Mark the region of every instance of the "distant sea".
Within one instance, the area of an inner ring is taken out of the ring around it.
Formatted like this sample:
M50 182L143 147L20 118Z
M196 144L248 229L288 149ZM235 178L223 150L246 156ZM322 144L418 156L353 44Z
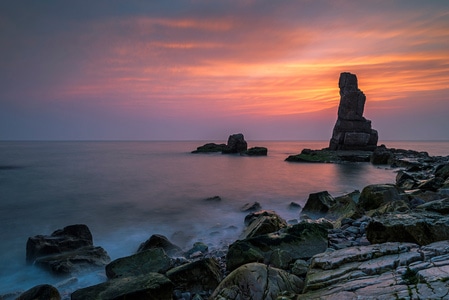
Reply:
M247 157L236 155L208 154L190 154L193 150L207 141L184 142L84 142L75 141L71 142L0 142L0 295L29 288L42 283L59 284L63 279L55 278L36 268L25 264L25 248L28 237L40 234L50 234L55 230L73 224L86 224L92 230L95 246L102 246L113 259L133 254L141 243L154 234L163 234L176 244L187 249L197 241L208 243L210 248L226 246L237 238L241 231L246 213L240 211L241 207L247 203L259 202L263 209L274 210L287 220L298 219L300 210L290 208L289 203L294 202L303 206L309 194L326 190L334 197L364 188L368 184L395 183L395 171L386 166L374 166L368 163L340 164L325 164L291 163L283 161L287 156L299 153L303 148L319 149L327 147L328 141L249 141L249 147L263 146L268 148L268 157ZM431 156L449 156L449 142L422 141L383 141L389 147L427 151ZM69 286L68 291L97 283L104 280L104 273L79 275L77 283ZM206 201L213 196L219 196L222 201Z

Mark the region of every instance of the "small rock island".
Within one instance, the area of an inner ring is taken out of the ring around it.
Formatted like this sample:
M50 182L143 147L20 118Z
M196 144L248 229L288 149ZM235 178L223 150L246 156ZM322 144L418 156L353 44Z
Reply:
M223 154L237 154L249 156L267 156L268 149L264 147L253 147L248 149L248 144L244 137L243 133L231 134L228 139L227 144L208 143L202 146L196 147L198 148L190 153L209 153L220 152Z
M346 72L340 74L339 82L340 94L340 102L338 110L338 118L334 127L332 137L329 146L329 150L362 150L373 151L377 147L378 137L378 132L371 128L371 121L364 118L363 115L366 97L362 91L358 87L358 81L356 75Z
M338 117L334 127L332 136L330 140L329 147L319 150L304 149L300 154L289 156L285 161L298 162L340 162L344 161L357 162L369 162L373 151L377 149L378 136L378 132L371 127L371 121L366 119L363 115L366 98L364 94L358 87L358 81L356 75L348 72L342 72L340 76L338 85L340 89L340 101L338 109Z

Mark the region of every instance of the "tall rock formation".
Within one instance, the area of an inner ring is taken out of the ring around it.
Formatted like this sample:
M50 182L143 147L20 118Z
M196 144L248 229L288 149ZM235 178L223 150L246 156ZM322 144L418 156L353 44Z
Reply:
M355 74L345 72L340 74L339 82L340 94L340 102L338 110L338 118L334 127L332 137L329 146L329 150L363 150L372 151L377 147L378 137L377 131L371 128L371 121L364 118L363 114L366 97L362 91L358 89L358 82Z

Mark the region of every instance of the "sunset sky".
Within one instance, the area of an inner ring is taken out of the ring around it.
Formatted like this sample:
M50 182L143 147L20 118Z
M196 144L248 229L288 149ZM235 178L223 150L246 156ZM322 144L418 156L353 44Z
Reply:
M227 1L194 0L190 1L116 1L112 0L92 1L0 1L0 140L226 140L229 134L243 132L247 140L328 140L337 117L339 73L347 71L357 75L360 89L366 94L365 117L371 120L373 128L377 129L381 140L439 139L449 141L449 0L423 0L347 1L343 0Z

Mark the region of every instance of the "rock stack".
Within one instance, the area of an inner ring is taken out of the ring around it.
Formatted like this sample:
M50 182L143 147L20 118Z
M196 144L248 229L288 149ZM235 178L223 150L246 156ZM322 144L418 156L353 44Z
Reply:
M371 121L364 118L363 114L366 97L362 91L358 89L358 82L355 74L345 72L340 74L339 82L340 94L340 102L338 110L338 118L334 127L332 136L329 147L330 150L361 150L372 151L377 147L378 135L377 131L371 128Z

